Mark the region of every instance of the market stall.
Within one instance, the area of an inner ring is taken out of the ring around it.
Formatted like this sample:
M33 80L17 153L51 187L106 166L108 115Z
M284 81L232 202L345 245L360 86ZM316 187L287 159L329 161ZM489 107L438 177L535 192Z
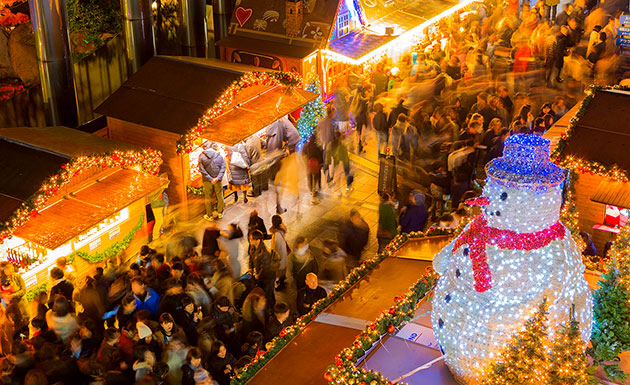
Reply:
M217 43L220 48L221 59L230 62L249 64L258 67L297 72L306 78L314 73L318 75L326 95L330 93L338 80L345 78L354 66L365 66L386 56L397 60L403 53L410 52L415 45L435 34L437 23L449 16L462 12L472 4L472 0L459 2L444 0L381 1L367 0L291 0L275 1L242 0L233 13L228 36Z
M630 145L630 131L627 125L618 123L630 120L630 94L628 90L594 87L586 98L570 111L549 130L545 137L558 143L556 152L551 155L560 165L574 172L575 178L573 185L576 206L579 213L578 220L579 229L591 234L597 250L602 253L606 242L615 240L623 227L627 224L630 206L630 187L628 171L630 167L627 149Z
M168 179L156 175L162 160L158 151L140 148L64 127L20 128L0 128L0 172L3 183L0 190L0 259L12 262L25 281L28 289L44 289L49 279L49 271L59 257L66 257L74 266L77 276L93 274L96 264L123 253L128 247L135 251L148 240L147 219L147 207L168 184Z
M171 183L168 190L169 205L181 205L185 216L194 216L202 212L203 202L198 196L201 183L198 161L203 139L225 146L232 146L245 140L253 135L263 135L265 127L317 98L316 94L304 90L300 87L301 79L292 73L274 72L249 72L251 67L204 59L158 57L151 59L95 111L107 116L109 137L113 139L154 148L162 152Z

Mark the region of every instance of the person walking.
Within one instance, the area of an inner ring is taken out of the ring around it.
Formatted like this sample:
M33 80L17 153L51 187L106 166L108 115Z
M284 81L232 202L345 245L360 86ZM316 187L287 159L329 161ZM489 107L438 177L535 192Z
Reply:
M203 218L209 221L214 220L214 214L215 208L218 214L217 217L221 220L223 213L224 206L222 180L225 172L225 161L222 155L217 151L216 146L205 140L204 145L204 150L199 157L199 166L202 176L204 190L206 213Z
M257 135L251 135L245 143L245 148L250 161L250 168L256 164L261 161L262 147L262 142L261 138ZM252 184L252 191L251 196L255 197L259 196L265 188L267 182L264 177L264 172L260 171L255 173L250 171L251 180Z
M564 80L561 77L562 69L564 65L564 59L568 54L568 49L571 44L571 41L568 35L568 26L564 25L560 28L560 32L557 37L553 52L553 67L550 76L551 87L556 83L560 83Z
M249 236L249 249L250 267L253 266L253 274L259 287L264 290L267 305L272 308L275 303L274 284L276 277L276 270L278 266L273 266L277 263L272 263L272 258L269 251L263 242L263 234L258 230L254 230Z
M368 114L369 88L364 88L356 91L357 93L353 102L353 114L355 122L355 128L357 135L357 153L363 153L364 141L363 137L368 124Z
M0 265L1 299L2 305L6 308L12 303L16 303L23 318L27 320L30 319L30 313L27 300L26 299L26 286L24 280L20 275L15 273L14 265L6 261L2 261Z
M286 272L288 255L291 251L286 240L286 235L287 229L282 220L282 216L275 214L272 218L272 225L268 231L272 234L271 241L272 254L274 250L276 252L279 258L279 265L276 272L277 282L276 290L283 291L286 286L285 279L286 281Z
M306 285L305 280L309 273L318 273L318 266L317 262L310 252L309 244L304 236L297 236L295 243L295 249L289 254L287 264L287 272L293 279L295 281L297 290L299 290Z
M307 159L308 171L308 184L312 199L313 204L317 203L317 199L321 186L321 172L324 158L323 157L323 149L319 146L314 133L305 146L305 154Z
M325 153L330 150L330 145L333 140L338 133L336 125L333 119L335 114L335 109L331 103L326 106L326 116L318 121L316 130L317 134L317 139L321 146L325 157ZM329 174L329 170L325 168L325 175L328 176Z
M350 212L349 218L342 224L340 242L341 247L350 258L346 261L348 265L348 271L359 265L362 253L368 243L369 237L369 227L366 221L361 216L359 212L353 208Z
M377 135L378 141L378 155L379 157L386 152L387 147L389 139L389 127L386 115L383 110L383 106L380 102L373 105L375 114L372 123ZM385 149L382 148L385 147Z

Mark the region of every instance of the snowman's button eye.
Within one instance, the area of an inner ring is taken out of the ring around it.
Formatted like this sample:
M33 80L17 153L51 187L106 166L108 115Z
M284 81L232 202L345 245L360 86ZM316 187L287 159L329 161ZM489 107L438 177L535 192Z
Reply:
M444 324L444 322L440 317L438 320L438 325L440 329L443 328Z
M495 214L496 216L500 216L501 214L501 212L500 211L496 211Z
M508 196L507 192L502 192L501 196L500 194L500 199L504 201L506 200Z
M468 248L464 248L463 250L463 254L464 256L468 256L469 253L469 249Z
M451 298L450 294L447 294L445 297L445 302L448 303L450 302Z
M456 277L460 277L461 275L461 273L459 269L456 269L456 273L455 271Z

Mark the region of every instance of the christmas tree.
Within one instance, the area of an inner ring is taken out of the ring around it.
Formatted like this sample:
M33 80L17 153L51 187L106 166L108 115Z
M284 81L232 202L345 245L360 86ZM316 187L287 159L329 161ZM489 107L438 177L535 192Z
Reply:
M316 127L319 120L325 116L325 106L321 98L321 88L319 80L314 74L308 80L307 90L317 94L317 98L307 104L302 108L298 122L297 128L301 138L300 142L298 146L301 148L305 142L309 139Z
M593 347L589 349L589 354L593 359L595 366L601 365L609 379L622 380L627 377L617 364L609 364L605 362L620 362L619 354L630 349L630 294L627 288L620 280L620 273L612 263L608 268L608 272L602 275L597 289L594 293L594 320L591 340Z
M587 357L585 353L585 345L581 338L579 323L576 319L574 306L570 315L570 319L565 323L554 338L549 361L550 360L549 385L589 385L589 376L587 371L588 363Z
M536 314L525 323L525 329L516 334L509 345L501 354L498 360L493 364L483 380L481 385L512 385L516 384L523 385L538 385L547 383L549 364L546 351L547 341L547 312L548 308L547 299L543 299Z

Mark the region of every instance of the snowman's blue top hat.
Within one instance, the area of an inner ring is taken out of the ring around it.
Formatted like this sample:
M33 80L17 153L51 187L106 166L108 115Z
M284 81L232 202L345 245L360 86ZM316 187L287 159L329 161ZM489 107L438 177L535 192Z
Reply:
M502 157L494 159L486 165L486 174L490 177L507 184L524 185L541 185L546 186L553 185L557 185L563 182L565 177L562 169L549 160L550 150L550 141L537 135L526 135L519 134L508 137L505 143L504 152Z

